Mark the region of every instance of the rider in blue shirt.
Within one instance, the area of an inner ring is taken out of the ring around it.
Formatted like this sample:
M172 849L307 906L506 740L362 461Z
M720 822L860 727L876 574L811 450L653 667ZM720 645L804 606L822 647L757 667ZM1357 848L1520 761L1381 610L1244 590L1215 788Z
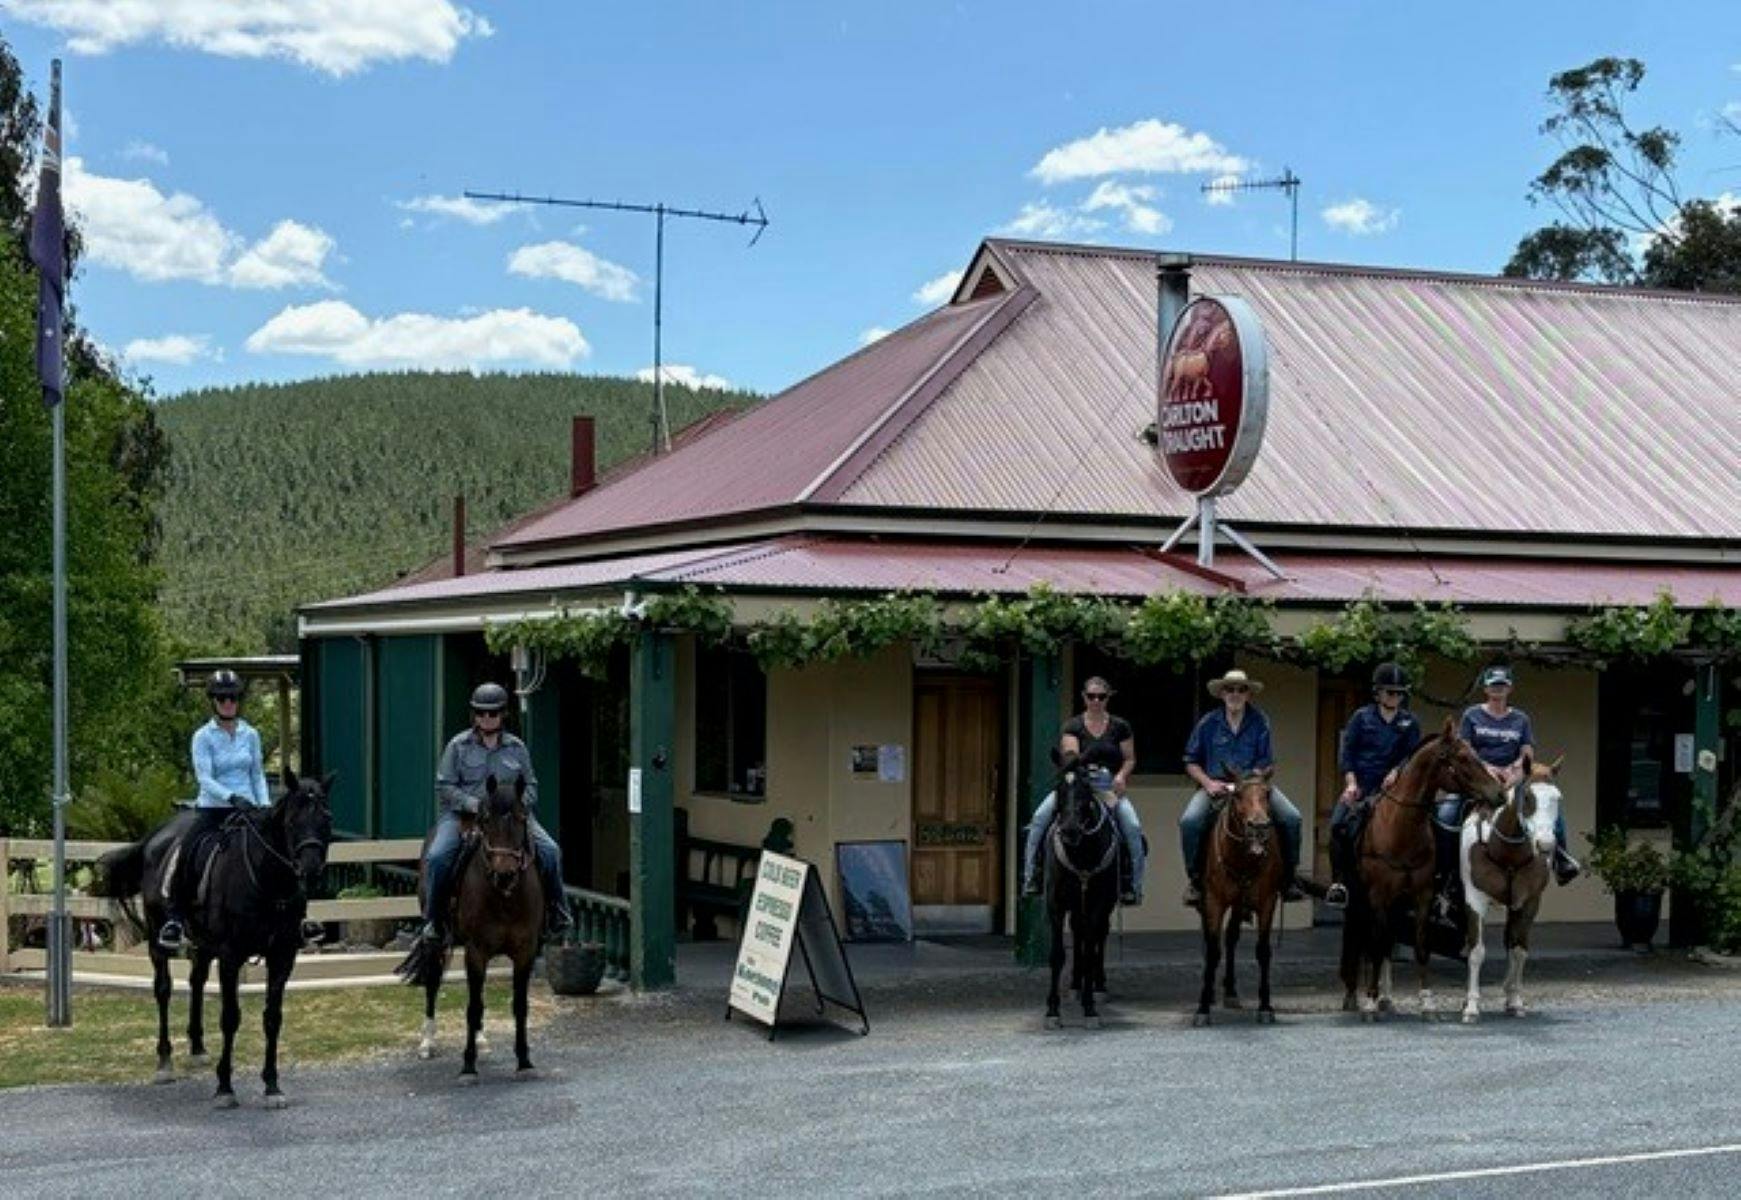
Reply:
M1263 712L1248 701L1264 687L1240 670L1229 670L1222 678L1209 682L1208 691L1222 704L1201 717L1190 738L1184 756L1187 774L1199 785L1180 818L1182 852L1190 880L1183 900L1189 907L1201 904L1204 865L1202 851L1215 811L1212 799L1232 793L1234 785L1225 778L1229 770L1241 775L1273 766L1269 721ZM1300 854L1302 815L1283 792L1271 783L1270 810L1279 830L1285 865L1286 901L1304 898L1296 877Z
M1372 680L1374 702L1357 710L1347 724L1340 742L1339 766L1345 784L1332 813L1330 845L1333 880L1324 900L1331 907L1344 907L1348 899L1347 884L1354 876L1354 846L1372 797L1395 781L1398 771L1422 741L1419 720L1404 706L1410 687L1407 674L1397 663L1385 662L1375 670Z
M1521 778L1523 758L1534 755L1533 727L1527 713L1508 704L1514 680L1509 667L1497 665L1484 670L1480 682L1486 696L1485 703L1467 708L1462 716L1459 735L1468 742L1496 780L1508 788ZM1562 811L1555 823L1556 846L1553 865L1557 882L1563 886L1581 874L1581 867L1567 850L1567 833ZM1449 797L1441 803L1438 818L1442 825L1460 825L1463 814L1461 797Z

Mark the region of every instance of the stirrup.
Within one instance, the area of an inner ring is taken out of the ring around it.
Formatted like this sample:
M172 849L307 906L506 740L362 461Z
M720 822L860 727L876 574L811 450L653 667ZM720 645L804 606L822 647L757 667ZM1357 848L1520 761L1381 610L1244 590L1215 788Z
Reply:
M1285 884L1282 895L1283 902L1299 902L1307 898L1307 894L1298 878L1294 876L1290 876Z
M1043 889L1038 875L1024 879L1020 894L1024 897L1037 897L1043 895Z
M1120 905L1127 907L1133 907L1142 905L1142 894L1126 888L1121 894L1119 900Z
M1349 895L1347 887L1342 883L1338 881L1330 884L1325 893L1323 900L1327 907L1339 909L1345 909L1349 902Z
M176 952L184 948L185 931L182 922L171 917L160 927L155 940L158 947L169 952Z
M438 946L444 943L446 939L446 931L439 923L433 920L427 920L418 935L419 940L429 945Z
M1582 873L1582 866L1564 850L1556 850L1552 863L1556 881L1559 886L1565 886L1579 877Z
M1195 908L1200 908L1203 901L1203 894L1201 886L1194 880L1188 883L1182 899L1185 906Z

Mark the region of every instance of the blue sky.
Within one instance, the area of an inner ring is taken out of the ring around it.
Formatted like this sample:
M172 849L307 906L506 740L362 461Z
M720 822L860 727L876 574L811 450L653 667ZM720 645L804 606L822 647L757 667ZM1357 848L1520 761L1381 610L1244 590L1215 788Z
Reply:
M1269 193L1211 206L1198 185L1224 174L1268 175L1288 164L1302 177L1301 258L1478 271L1497 271L1520 235L1544 219L1523 194L1555 149L1539 132L1548 75L1603 54L1638 56L1651 69L1635 113L1685 134L1683 182L1693 194L1741 193L1741 140L1713 133L1715 114L1741 111L1741 4L1502 3L942 4L592 4L479 0L375 0L338 19L312 0L283 0L270 27L230 0L186 0L119 11L99 0L0 0L0 27L39 90L53 56L65 58L70 193L93 247L73 295L86 326L166 395L194 386L398 366L631 373L650 366L653 225L646 217L549 209L508 212L486 224L451 202L467 187L738 210L760 196L774 224L754 250L741 229L674 221L666 233L665 360L704 376L773 392L925 311L924 285L965 265L980 237L1003 231L1169 249L1286 257L1286 201Z

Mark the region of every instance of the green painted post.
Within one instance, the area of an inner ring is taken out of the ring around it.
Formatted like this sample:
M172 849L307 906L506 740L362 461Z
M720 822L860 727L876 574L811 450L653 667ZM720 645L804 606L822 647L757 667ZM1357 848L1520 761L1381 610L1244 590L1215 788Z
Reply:
M632 646L630 677L630 861L631 895L630 964L632 985L637 991L670 987L675 982L674 827L675 658L673 637L665 632L642 631Z
M527 729L525 735L540 790L538 819L553 838L561 838L563 786L561 775L561 690L555 679L556 673L552 671L544 686L529 697Z
M1693 808L1689 830L1689 843L1695 847L1704 838L1717 814L1720 729L1721 715L1721 673L1717 663L1702 663L1695 668L1695 720L1694 735Z
M1018 793L1018 838L1023 836L1055 770L1050 753L1057 746L1063 670L1062 653L1021 659L1024 724L1021 733L1021 778ZM1050 934L1041 897L1018 897L1015 954L1022 966L1041 966L1049 962ZM1018 873L1020 869L1020 842L1018 842Z

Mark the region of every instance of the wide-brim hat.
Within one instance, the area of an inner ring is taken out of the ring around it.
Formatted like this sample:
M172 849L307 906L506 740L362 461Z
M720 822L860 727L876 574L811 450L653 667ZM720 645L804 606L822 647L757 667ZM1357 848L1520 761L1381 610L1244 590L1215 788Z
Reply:
M1261 681L1251 678L1242 670L1233 669L1226 672L1223 676L1208 683L1207 688L1210 694L1217 699L1221 698L1229 685L1243 685L1248 689L1250 694L1255 696L1263 691L1264 685Z

